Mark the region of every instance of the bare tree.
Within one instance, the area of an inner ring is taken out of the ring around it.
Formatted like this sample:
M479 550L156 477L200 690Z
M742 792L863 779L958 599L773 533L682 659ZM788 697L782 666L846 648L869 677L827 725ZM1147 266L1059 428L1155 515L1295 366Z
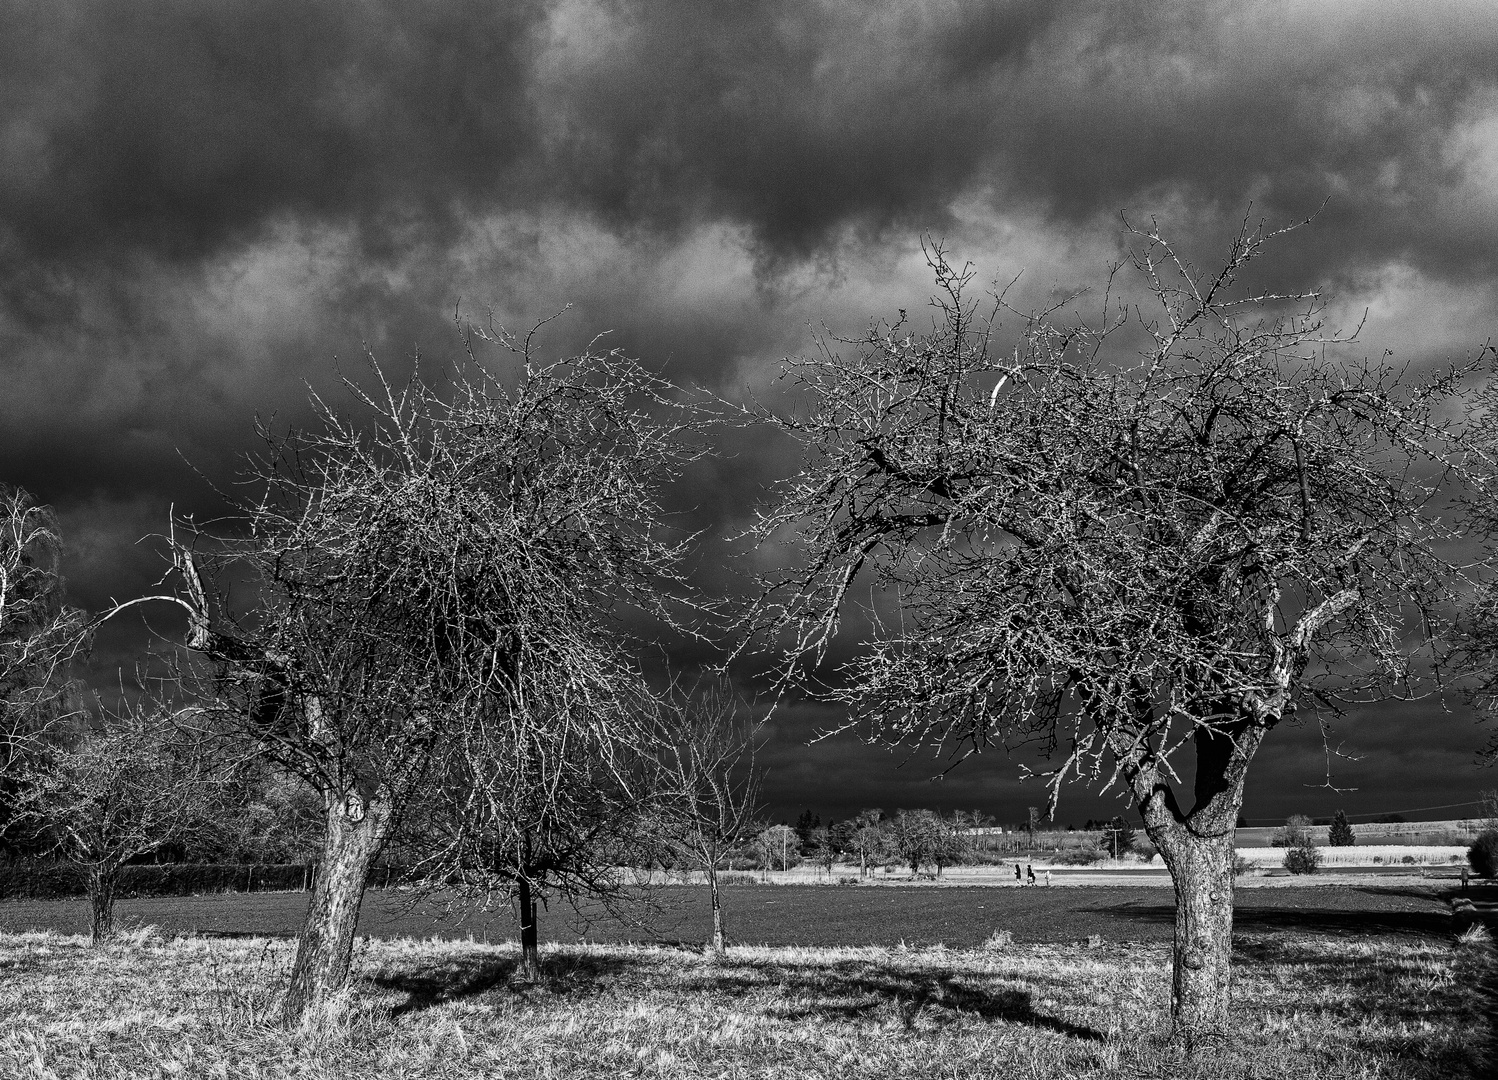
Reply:
M356 419L342 416L317 398L317 427L267 438L269 449L248 478L254 495L240 507L243 531L192 551L173 543L183 585L173 599L189 611L188 646L211 663L218 692L236 705L224 718L271 758L308 781L323 801L325 832L320 865L283 1012L288 1024L309 1024L347 980L354 931L370 866L416 793L502 727L511 726L505 745L520 755L561 738L548 725L609 724L619 717L625 642L617 609L659 614L668 608L683 544L663 535L657 492L699 450L682 439L695 420L672 409L671 387L619 353L591 353L545 365L534 361L531 336L518 341L492 330L477 335L516 354L518 383L511 389L469 353L444 387L417 380L394 388L375 365L373 393L345 384L360 405ZM250 579L253 601L243 611L221 601L214 582Z
M799 848L799 838L794 829L782 823L763 829L756 837L754 843L763 864L767 870L786 871L799 864L800 860Z
M859 857L860 881L867 876L869 860L882 856L887 846L887 837L881 825L883 814L879 809L866 809L859 812L855 819L850 841L851 848Z
M814 826L809 837L810 853L814 864L830 877L841 851L835 829L825 826Z
M662 777L662 732L642 677L620 657L620 668L604 683L614 700L578 700L571 715L535 714L512 708L486 710L470 719L469 727L443 757L418 801L409 830L413 849L424 852L411 868L411 878L424 894L455 889L460 903L513 903L519 918L522 980L533 981L540 976L537 907L556 896L574 905L584 897L611 907L640 893L634 868L654 862L662 852L658 820L670 812L669 777ZM632 707L624 691L632 686L639 695Z
M912 876L918 876L921 866L932 862L939 841L940 821L935 812L928 810L908 811L901 808L886 825L885 830L889 847L892 853L911 869Z
M1462 461L1459 441L1442 419L1470 366L1421 379L1384 362L1345 363L1329 358L1318 294L1280 295L1244 287L1239 279L1275 233L1244 224L1219 271L1196 270L1156 228L1132 232L1132 267L1152 308L1104 305L1101 321L1088 322L1070 302L1021 318L1012 345L996 346L1004 299L984 318L965 292L972 275L931 251L939 292L931 330L915 333L902 320L789 365L806 398L794 412L766 418L803 444L806 461L759 523L762 538L799 530L806 562L767 579L760 629L783 646L791 679L823 657L857 588L874 589L868 639L833 693L887 741L949 746L958 757L998 744L1036 743L1060 757L1049 776L1053 803L1062 782L1079 778L1128 791L1172 874L1178 899L1172 1008L1177 1035L1191 1047L1224 1031L1228 1022L1234 830L1248 768L1265 735L1299 707L1387 692L1417 673L1410 641L1439 626L1452 569L1439 554L1450 529L1439 486ZM1177 801L1186 758L1194 757L1194 806ZM1142 343L1137 361L1108 343Z
M84 867L92 913L91 932L95 944L106 941L114 932L113 908L121 871L127 862L168 844L186 842L211 830L224 787L222 773L201 739L183 727L169 710L147 704L103 713L97 723L22 770L17 818L38 828L64 856Z
M16 768L24 767L28 750L37 749L49 729L69 715L67 670L70 662L86 645L89 636L80 612L64 603L64 585L60 570L62 540L55 513L19 488L0 484L0 712L0 789L7 793L0 811L8 815Z
M712 682L677 698L672 709L676 737L669 758L671 802L667 810L666 826L674 848L685 861L705 874L710 892L712 927L707 947L715 956L724 953L725 943L718 873L730 853L758 831L763 773L755 761L760 730L744 702L723 682Z

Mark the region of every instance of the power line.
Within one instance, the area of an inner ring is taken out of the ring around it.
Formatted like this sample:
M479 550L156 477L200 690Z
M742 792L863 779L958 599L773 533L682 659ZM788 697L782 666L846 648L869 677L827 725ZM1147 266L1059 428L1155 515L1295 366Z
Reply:
M1402 814L1483 805L1484 800L1472 800L1472 801L1415 808L1408 808L1390 811L1388 810L1346 815L1348 819L1381 817L1391 814ZM1279 819L1266 819L1244 819L1279 824Z

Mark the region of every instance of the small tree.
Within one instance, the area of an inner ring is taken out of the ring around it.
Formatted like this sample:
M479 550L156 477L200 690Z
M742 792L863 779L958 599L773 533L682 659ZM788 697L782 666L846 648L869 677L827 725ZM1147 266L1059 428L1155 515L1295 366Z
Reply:
M841 850L837 843L834 831L826 826L814 826L811 831L809 846L812 860L822 871L830 876Z
M85 730L23 773L18 808L20 818L38 826L59 852L85 869L91 913L92 942L99 944L114 934L113 908L121 870L128 861L168 844L188 842L212 829L224 783L199 738L188 734L166 710L128 709L103 715L98 726Z
M1104 837L1112 857L1116 860L1131 849L1135 842L1136 836L1135 830L1122 815L1110 819L1103 828Z
M932 834L930 861L935 868L937 879L941 878L946 867L959 864L969 858L972 849L970 838L958 818L948 820L935 813L931 822Z
M910 867L912 876L918 875L921 866L932 862L941 829L941 823L935 812L928 810L909 811L901 809L897 811L895 817L887 823L886 830L890 850L901 862Z
M756 762L758 728L749 715L745 704L722 682L702 686L695 693L677 696L672 702L674 736L670 748L668 794L663 822L672 847L684 861L703 871L709 883L713 927L707 948L716 955L724 953L725 941L718 873L728 855L756 832L760 810L763 774Z
M1308 815L1296 814L1287 818L1285 826L1272 835L1270 841L1272 846L1289 848L1294 847L1303 847L1314 844L1312 831L1313 827L1312 819Z
M888 846L888 837L881 824L883 813L876 809L864 809L859 812L853 823L854 827L849 840L849 849L856 854L859 860L859 876L862 881L867 875L870 860L880 858Z
M800 864L799 839L793 828L782 823L770 827L760 832L755 840L756 850L764 866L769 870L784 871Z
M1474 365L1421 380L1383 363L1328 359L1320 296L1251 290L1240 281L1275 233L1243 223L1219 269L1201 272L1156 228L1129 231L1141 305L1111 305L1120 283L1110 279L1101 317L1089 319L1068 302L1025 315L1000 296L986 318L966 293L972 274L930 251L939 291L929 332L898 320L789 364L806 400L768 420L803 444L803 465L759 521L765 540L796 530L804 542L805 562L765 576L760 630L784 649L784 679L812 682L856 593L872 589L876 616L831 693L887 742L946 747L956 755L1035 741L1065 750L1048 774L1052 814L1062 784L1076 778L1126 786L1172 877L1177 900L1171 1008L1176 1036L1191 1051L1227 1031L1230 984L1234 829L1249 768L1266 736L1299 708L1348 694L1365 697L1407 692L1412 638L1435 629L1460 574L1442 557L1453 519L1430 478L1466 468L1465 444L1448 426L1453 395ZM1004 314L1020 321L1011 341L993 348ZM1123 354L1123 338L1142 345L1137 358Z
M558 896L576 906L585 897L611 907L638 891L631 867L651 864L670 850L657 822L669 807L659 767L657 733L646 698L635 715L600 715L600 702L581 703L571 717L491 715L478 722L437 761L429 782L412 804L406 843L421 854L409 874L425 894L456 892L469 901L487 907L498 901L513 904L518 916L521 948L520 978L530 982L540 978L538 906Z
M1345 811L1338 809L1335 814L1333 821L1329 828L1328 845L1335 847L1347 847L1354 846L1356 842L1356 836L1347 818Z

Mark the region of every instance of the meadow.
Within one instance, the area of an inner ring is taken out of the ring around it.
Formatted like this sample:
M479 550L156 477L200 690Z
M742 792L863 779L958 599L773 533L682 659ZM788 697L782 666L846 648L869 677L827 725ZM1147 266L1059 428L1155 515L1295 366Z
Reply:
M1111 942L1169 942L1173 933L1173 894L1168 884L1101 887L822 887L739 884L723 892L729 941L747 945L827 947L909 945L975 949L995 933L1009 933L1020 943L1065 944L1100 937ZM1261 885L1236 891L1235 924L1239 932L1294 931L1326 935L1404 934L1439 938L1450 933L1450 909L1437 885L1405 880L1397 883ZM541 939L562 943L700 943L711 926L705 889L673 886L654 890L644 901L616 912L585 906L580 917L561 902L540 913ZM306 912L307 894L292 892L125 899L116 904L122 925L154 925L166 934L283 937L296 933ZM442 938L502 942L515 935L510 909L454 912L442 900L411 906L400 892L368 892L361 910L359 934L379 938ZM83 899L0 902L0 931L79 933L88 925L88 905Z
M1163 943L1023 944L999 933L979 947L735 947L717 962L690 948L635 944L554 944L543 949L544 978L535 984L514 983L515 946L461 941L365 940L358 946L353 984L319 1025L289 1036L271 1023L292 950L286 939L175 937L147 926L95 949L82 938L47 932L0 936L0 1076L37 1078L214 1077L331 1079L480 1077L975 1078L1188 1076L1232 1078L1458 1078L1485 1075L1481 983L1489 945L1416 934L1342 936L1273 929L1240 936L1236 944L1236 1029L1228 1042L1199 1067L1180 1061L1166 1042L1170 953Z
M1235 943L1235 1033L1205 1065L1191 1067L1167 1043L1172 899L1168 888L824 888L736 885L724 897L734 945L721 961L697 947L706 918L701 889L676 887L622 919L598 912L583 926L555 907L542 917L544 977L538 984L517 982L509 913L490 912L456 923L438 908L408 911L393 893L367 897L351 989L313 1030L288 1035L274 1024L305 893L241 894L122 901L126 934L98 949L66 931L86 914L78 900L0 903L0 1076L37 1078L184 1077L416 1078L477 1077L981 1078L986 1077L1474 1077L1487 1075L1491 945L1483 932L1453 939L1448 906L1432 886L1409 885L1245 888L1238 895Z

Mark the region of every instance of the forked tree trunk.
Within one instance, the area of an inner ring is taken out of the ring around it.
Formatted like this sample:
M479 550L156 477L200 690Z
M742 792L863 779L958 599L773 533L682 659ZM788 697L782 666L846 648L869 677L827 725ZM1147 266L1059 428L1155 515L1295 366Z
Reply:
M340 798L336 792L326 795L326 834L306 919L300 938L282 1013L284 1023L291 1027L306 1027L323 1014L330 999L347 985L359 910L373 860L385 840L393 814L392 800L382 793L366 801L352 790Z
M709 863L707 874L710 889L712 920L711 936L707 946L713 955L722 956L725 951L725 945L718 877L716 867Z
M530 982L536 981L540 978L536 901L529 878L522 875L517 882L517 903L519 911L521 954L520 966L517 974L520 979Z
M90 868L87 880L87 886L91 909L91 940L93 944L100 944L112 937L115 931L113 908L120 872L119 867L96 866Z
M1247 764L1265 729L1244 726L1236 740L1202 727L1196 734L1197 764L1194 805L1189 815L1182 813L1168 787L1160 784L1142 800L1141 811L1147 831L1171 874L1177 904L1173 959L1172 1006L1173 1038L1193 1059L1222 1042L1229 1033L1236 819L1240 809Z

